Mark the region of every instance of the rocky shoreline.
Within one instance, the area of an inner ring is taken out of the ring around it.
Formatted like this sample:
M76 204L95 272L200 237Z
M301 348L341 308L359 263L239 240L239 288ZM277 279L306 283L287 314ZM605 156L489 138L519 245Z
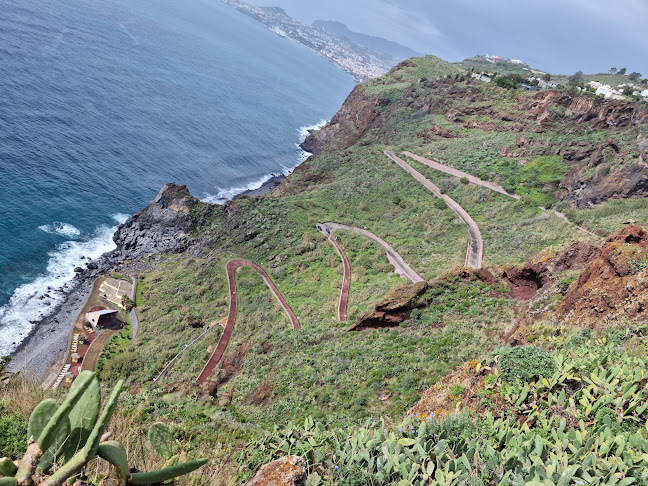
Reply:
M32 330L13 353L5 368L8 373L25 372L30 378L46 381L46 377L60 368L69 348L75 320L87 301L95 279L103 275L124 270L124 261L129 261L128 271L139 271L149 267L141 260L163 252L178 252L186 250L190 245L191 226L200 222L191 214L190 206L200 202L190 194L186 186L167 184L147 207L130 218L118 228L113 236L117 248L86 264L86 268L76 267L76 276L66 284L66 290L58 290L64 294L62 302L56 306L51 314L34 323ZM274 189L286 178L282 175L274 176L257 189L244 191L233 198L259 196Z
M103 274L117 269L124 263L119 250L114 250L103 255L90 263L90 268L82 269L67 285L67 291L60 291L65 294L62 302L56 306L51 314L33 323L33 328L28 336L11 355L12 359L6 366L6 371L13 373L25 371L28 376L35 379L42 378L48 371L52 367L66 357L70 344L71 336L75 320L83 308L91 291L94 280Z

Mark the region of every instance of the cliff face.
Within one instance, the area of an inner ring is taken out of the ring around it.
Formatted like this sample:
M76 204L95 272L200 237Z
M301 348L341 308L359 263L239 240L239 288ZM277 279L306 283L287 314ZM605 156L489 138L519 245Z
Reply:
M144 209L130 218L118 228L113 238L119 249L131 258L143 257L162 252L180 252L186 249L190 243L192 230L196 229L200 222L207 206L191 195L186 186L171 183L164 186L156 198ZM198 212L203 208L202 215Z
M408 85L403 82L414 69L412 63L404 62L395 67L388 75L382 91L370 86L358 86L349 96L340 110L326 126L310 134L302 146L307 151L318 154L324 151L340 151L355 145L402 144L397 124L407 123L419 133L408 145L424 144L426 151L447 139L462 138L467 140L466 148L484 132L490 132L503 138L512 133L519 134L517 144L496 146L497 150L504 157L518 160L521 166L538 155L559 155L570 168L558 187L550 188L555 196L575 208L583 208L611 199L648 197L648 111L638 103L619 100L606 100L588 95L571 95L562 91L545 91L534 94L512 94L501 88L472 81L460 82L447 78L431 80L424 77L415 79ZM457 165L450 158L449 165ZM430 123L424 122L431 114ZM446 120L440 124L440 115Z
M379 102L378 96L367 94L363 86L358 84L345 101L342 107L334 116L329 123L319 130L312 130L301 146L306 151L316 155L321 153L325 147L335 146L341 148L346 148L357 142L364 134L378 115L377 107Z
M642 318L648 306L648 233L640 226L632 225L619 232L612 234L605 242L598 258L593 259L577 281L572 284L556 312L556 316L566 324L599 328L619 325Z

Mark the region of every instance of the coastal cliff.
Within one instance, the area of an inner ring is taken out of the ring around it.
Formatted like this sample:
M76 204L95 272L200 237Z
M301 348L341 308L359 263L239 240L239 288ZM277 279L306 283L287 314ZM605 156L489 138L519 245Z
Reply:
M531 465L494 456L488 462L469 450L506 448L499 436L543 446L542 467L582 467L582 456L568 455L565 445L576 428L593 448L614 442L610 431L642 448L636 423L645 423L644 394L645 319L648 249L648 211L645 204L646 108L638 103L593 100L561 90L532 93L505 90L473 80L456 66L430 56L400 63L388 75L356 87L332 120L305 140L304 148L315 153L268 194L242 196L221 206L201 203L182 185L167 184L153 201L119 228L113 239L118 246L96 269L83 271L78 279L116 270L137 278L137 337L112 344L97 372L105 386L124 378L130 396L118 419L130 453L141 455L141 424L164 420L178 437L200 438L185 441L186 452L214 458L194 482L204 484L221 477L231 484L260 484L284 470L288 481L337 484L367 484L380 475L386 485L401 481L401 471L376 462L395 443L409 452L400 458L421 481L445 481L445 465L427 475L428 455L418 456L417 444L444 444L454 457L465 457L455 468L464 480L475 470L497 483L505 466L518 478L529 478ZM473 234L447 201L463 210L477 227L485 258L478 268L467 268ZM646 460L633 450L627 477L638 476ZM623 414L601 402L602 413L593 412L593 400L607 400L612 393ZM397 262L404 262L419 278L407 277ZM363 453L350 457L342 453L354 447ZM572 408L564 397L579 396ZM453 460L440 453L439 465ZM608 472L589 470L597 478ZM625 372L608 376L617 366ZM627 398L633 386L638 398ZM283 457L297 450L301 457Z
M483 158L508 158L523 166L538 156L558 156L565 162L565 174L549 189L557 199L574 208L590 207L607 200L646 197L648 193L648 139L645 128L648 118L648 110L639 103L619 100L606 100L590 95L574 95L555 90L543 91L533 95L521 94L506 102L501 101L506 92L501 88L473 82L457 84L454 78L437 79L414 72L419 71L406 61L393 68L390 74L391 83L383 81L383 85L360 85L353 90L339 111L327 125L310 133L302 145L304 149L317 154L323 151L342 151L350 146L378 144L392 145L401 143L401 131L394 128L406 111L412 119L434 117L436 122L422 127L416 134L432 154L459 166L465 162L448 158L448 144L442 143L444 139L459 138L458 144L479 140L486 134L492 134L491 141L482 144L492 150ZM600 137L591 137L588 132L596 131ZM503 143L506 139L515 140L513 144ZM403 85L404 80L411 81L408 86ZM482 147L475 151L484 152Z
M119 249L133 259L152 255L163 252L181 252L187 249L192 238L192 233L203 220L209 210L209 206L201 202L190 194L186 186L171 183L164 186L154 200L144 209L131 217L122 225L117 230L113 238Z

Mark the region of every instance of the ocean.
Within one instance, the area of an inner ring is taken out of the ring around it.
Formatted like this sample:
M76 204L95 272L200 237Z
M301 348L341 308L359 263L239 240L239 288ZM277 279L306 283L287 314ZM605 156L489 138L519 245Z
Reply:
M258 187L273 174L287 173L305 158L298 146L307 128L331 117L355 84L352 78L317 55L269 31L266 27L216 0L107 0L100 2L89 0L3 0L0 6L0 296L0 357L11 353L29 333L35 321L52 313L76 267L114 248L111 237L117 225L151 201L166 182L186 184L193 194L206 201L220 203L245 189Z

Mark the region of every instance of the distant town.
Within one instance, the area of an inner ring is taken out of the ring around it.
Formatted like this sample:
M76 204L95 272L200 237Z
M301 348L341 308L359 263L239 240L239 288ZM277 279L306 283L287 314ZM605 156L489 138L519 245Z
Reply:
M609 72L595 75L585 75L580 71L571 76L555 76L532 67L521 60L515 59L505 59L499 56L486 55L473 57L463 62L464 67L472 67L471 77L484 82L490 82L494 80L503 87L511 88L516 87L528 91L532 91L554 89L560 86L570 86L580 92L589 92L607 99L629 100L638 99L648 102L648 80L642 79L639 73L631 73L626 76L626 69L611 68ZM478 69L490 64L495 65L489 70ZM622 83L613 83L615 79L624 79Z
M275 7L257 7L235 0L221 0L225 3L261 22L278 35L290 39L299 43L325 58L338 67L354 76L358 82L363 82L385 74L400 60L385 54L379 53L350 41L344 37L332 34L321 29L299 22L287 15L283 9Z

